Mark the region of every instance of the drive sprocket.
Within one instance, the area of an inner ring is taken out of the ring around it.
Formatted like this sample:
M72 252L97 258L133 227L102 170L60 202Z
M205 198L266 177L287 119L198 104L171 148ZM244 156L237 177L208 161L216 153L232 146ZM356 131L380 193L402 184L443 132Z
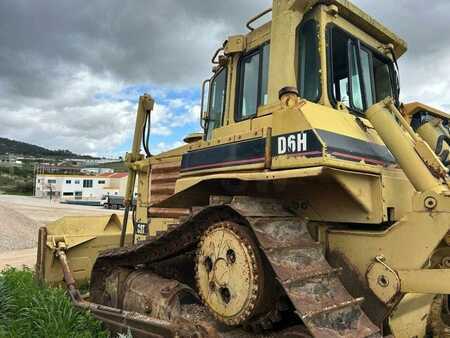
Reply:
M429 324L430 324L431 333L433 334L433 337L446 338L450 338L450 322L449 299L449 295L437 295L431 307L430 320Z
M199 244L196 262L196 275L198 292L204 303L218 320L230 326L244 324L261 312L267 291L264 286L264 282L267 277L259 250L250 230L246 227L227 221L214 224L204 233Z

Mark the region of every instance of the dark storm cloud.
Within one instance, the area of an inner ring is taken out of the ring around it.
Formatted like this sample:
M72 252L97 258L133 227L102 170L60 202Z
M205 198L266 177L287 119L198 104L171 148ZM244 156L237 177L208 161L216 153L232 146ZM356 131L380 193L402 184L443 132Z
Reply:
M17 1L0 1L0 72L3 85L14 94L32 97L49 97L54 89L60 89L59 82L67 80L65 72L79 65L86 65L92 73L100 74L109 73L126 82L148 82L184 86L189 85L210 73L209 59L211 55L228 33L241 31L245 20L255 12L269 6L269 1L181 1L170 0L138 1L99 0L95 1Z
M244 31L244 24L247 18L271 5L271 0L257 1L153 0L122 1L116 0L78 1L32 1L17 0L0 2L0 69L2 88L23 96L49 98L55 88L60 89L60 81L67 81L68 73L79 65L85 65L92 72L100 75L108 73L128 83L149 82L166 85L191 86L209 73L209 59L214 50L228 35ZM431 54L436 56L447 49L450 32L447 15L450 9L450 2L444 0L432 1L383 1L361 0L356 3L408 40L410 48L409 59L414 60Z
M115 92L128 85L151 84L155 87L197 87L202 79L210 75L210 59L215 50L229 35L246 32L245 23L248 18L271 6L271 0L206 0L127 0L60 1L0 0L0 136L7 136L53 147L66 147L80 151L94 150L109 130L122 129L121 142L131 132L134 103L98 103L92 98L99 92ZM410 51L400 60L403 96L406 101L417 99L433 105L450 108L450 51L449 47L450 29L447 16L450 11L450 2L446 0L427 1L421 0L358 0L354 2L408 41ZM108 121L97 139L101 119ZM75 116L80 123L72 123Z
M413 1L409 0L383 1L361 0L357 2L361 7L382 22L407 41L410 49L408 57L415 58L442 50L447 47L450 40L450 29L449 20L450 2L445 0L436 0L432 1L418 0Z

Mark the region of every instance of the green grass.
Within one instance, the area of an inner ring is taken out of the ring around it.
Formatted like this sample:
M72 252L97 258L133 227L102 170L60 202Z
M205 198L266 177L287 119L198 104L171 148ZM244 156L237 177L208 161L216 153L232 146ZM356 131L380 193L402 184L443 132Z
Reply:
M7 195L20 196L33 196L33 193L28 191L24 192L17 191L13 189L4 189L4 187L1 188L5 190L4 191L0 190L0 194L2 194L2 193Z
M23 167L13 168L0 167L0 186L3 193L10 194L24 195L28 196L32 195L33 191L33 166L28 164L24 164Z
M100 322L96 321L90 314L78 310L73 307L64 289L56 288L51 288L39 284L34 277L32 271L10 268L0 273L0 338L46 337L63 338L69 337L78 338L99 337L97 338L109 337L108 333L103 328Z

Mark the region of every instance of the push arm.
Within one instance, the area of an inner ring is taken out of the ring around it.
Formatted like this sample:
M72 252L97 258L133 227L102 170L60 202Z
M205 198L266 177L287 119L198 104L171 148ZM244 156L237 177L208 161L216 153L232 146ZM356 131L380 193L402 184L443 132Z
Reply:
M126 163L128 167L128 175L125 199L125 208L120 241L120 246L123 247L125 242L129 212L132 204L136 179L137 171L134 165L134 163L142 159L142 156L140 152L141 148L141 141L143 136L145 121L153 109L154 105L154 98L146 94L140 97L137 114L132 149L131 152L126 155Z

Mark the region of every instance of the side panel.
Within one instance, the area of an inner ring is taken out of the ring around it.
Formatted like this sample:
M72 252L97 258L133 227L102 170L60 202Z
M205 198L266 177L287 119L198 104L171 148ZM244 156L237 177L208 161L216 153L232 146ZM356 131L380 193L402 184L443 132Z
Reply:
M162 202L160 206L175 208L184 208L208 204L210 195L226 196L243 195L258 197L273 198L286 201L290 206L294 210L311 220L346 223L378 224L384 220L381 179L379 175L359 173L323 167L312 167L310 168L260 172L240 172L204 175L200 177L188 177L180 178L177 182L177 193L167 200Z
M265 152L266 140L261 138L235 143L232 143L190 152L184 155L182 160L181 167L182 172L197 170L216 168L222 168L228 166L232 166L257 163L263 163L265 159Z

